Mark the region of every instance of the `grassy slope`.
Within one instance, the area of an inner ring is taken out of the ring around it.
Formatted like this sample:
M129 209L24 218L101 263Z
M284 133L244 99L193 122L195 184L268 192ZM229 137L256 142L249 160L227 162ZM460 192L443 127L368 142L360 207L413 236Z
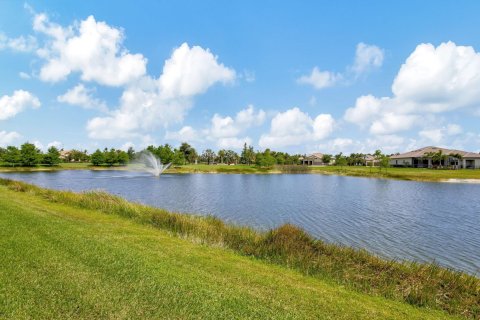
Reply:
M445 314L425 309L417 309L408 305L350 291L336 285L253 259L237 255L227 250L198 244L172 236L166 232L135 223L127 219L94 211L53 203L28 193L17 193L0 185L0 318L160 318L304 318L327 319L435 319L448 318Z

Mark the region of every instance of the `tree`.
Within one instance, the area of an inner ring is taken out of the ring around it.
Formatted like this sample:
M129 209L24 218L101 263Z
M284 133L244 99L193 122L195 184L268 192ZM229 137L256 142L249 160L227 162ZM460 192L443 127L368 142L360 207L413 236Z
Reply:
M383 167L387 172L389 165L390 167L390 157L386 156L387 155L382 155L379 162L379 165L380 171Z
M322 161L324 164L328 164L330 163L332 159L332 155L328 154L324 154L322 157Z
M108 151L104 152L104 159L105 163L109 166L112 166L118 162L118 159L116 150L112 148Z
M132 146L130 146L127 151L127 154L129 161L135 160L134 159L136 155L136 153Z
M442 160L443 162L449 157L443 153L442 149L437 152L429 152L424 154L422 158L423 159L431 159L432 163L432 166L441 166L442 164Z
M3 161L4 161L12 166L14 166L20 164L21 160L21 156L20 151L17 147L13 146L8 146L6 150L5 154L3 157Z
M117 160L119 164L123 166L127 164L130 160L130 158L127 152L119 150L117 152Z
M257 166L262 167L266 167L268 168L274 166L276 162L275 157L272 156L270 149L266 149L263 153L259 152L257 153L255 162Z
M347 165L347 160L345 156L340 152L339 154L335 155L335 164L336 166L340 166L343 169L344 166Z
M53 146L49 148L47 152L43 157L43 164L45 164L50 166L57 165L59 162L60 164L60 153L56 147Z
M162 146L158 146L156 155L160 158L161 162L165 164L173 162L174 156L174 151L170 145L168 144L166 144Z
M185 142L183 142L180 147L179 149L184 155L184 159L189 163L193 163L197 160L198 156L196 151L192 146Z
M39 160L39 156L40 152L39 151L34 144L30 143L27 142L22 145L20 151L20 157L21 155L20 161L22 166L34 166L38 164Z
M98 166L104 163L105 161L104 153L98 149L91 155L91 162L94 166Z
M218 159L221 164L223 164L225 160L226 154L226 150L223 149L218 151Z
M238 155L235 151L231 150L226 150L225 155L226 162L229 164L237 164L239 160L239 156Z
M463 159L463 155L462 155L458 153L452 153L448 155L456 160L455 162L454 169L458 169L460 167L460 163Z
M171 162L175 165L181 165L185 164L185 157L183 152L178 149L175 149L174 152L173 157Z
M209 165L214 161L216 154L210 149L208 149L203 152L201 157L202 159L202 161L207 162L208 166Z

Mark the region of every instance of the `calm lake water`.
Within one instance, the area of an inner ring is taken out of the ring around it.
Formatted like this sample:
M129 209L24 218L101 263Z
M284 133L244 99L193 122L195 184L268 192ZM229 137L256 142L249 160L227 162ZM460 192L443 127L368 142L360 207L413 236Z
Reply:
M119 171L96 171L80 170L74 171L20 173L5 173L0 176L30 182L44 187L77 191L101 189L134 201L175 211L214 215L227 221L262 229L272 228L288 222L301 226L313 235L323 240L366 249L384 257L429 262L434 261L445 266L470 272L480 274L480 185L417 182L309 174L257 175L213 174L166 174L158 178L143 173Z

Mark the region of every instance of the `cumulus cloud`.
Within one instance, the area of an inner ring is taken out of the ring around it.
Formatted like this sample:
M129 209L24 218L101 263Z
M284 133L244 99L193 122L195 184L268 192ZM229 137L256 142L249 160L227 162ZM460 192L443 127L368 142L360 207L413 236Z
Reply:
M424 126L429 115L453 110L461 108L478 107L480 100L480 55L472 47L458 46L452 42L446 42L436 47L431 44L419 44L401 67L392 85L392 97L386 97L378 98L370 95L359 97L353 107L346 110L344 117L346 121L369 128L370 133L377 135L390 134L410 130L416 126ZM421 134L425 137L434 137L436 132L428 130ZM453 132L459 128L452 127Z
M94 81L100 84L111 86L121 86L129 83L145 74L147 59L140 54L131 54L123 47L124 35L122 30L108 25L104 22L97 22L93 16L72 25L64 27L50 21L46 14L36 14L34 18L33 27L35 31L46 36L48 40L44 46L37 50L37 55L45 61L40 71L40 79L49 82L56 82L66 79L71 73L78 72L83 81Z
M12 96L5 95L0 98L0 120L5 120L13 117L27 108L40 108L41 104L38 98L29 92L22 90L15 90Z
M297 79L298 84L303 84L312 85L316 89L321 89L333 86L339 82L342 78L342 74L335 73L328 71L320 71L318 67L314 67L309 75L304 75Z
M0 147L5 147L9 145L11 145L21 137L21 135L15 131L11 132L4 131L0 131Z
M356 48L355 56L353 64L351 67L347 67L345 71L341 73L336 73L334 72L321 70L317 67L313 68L310 74L304 75L297 79L297 83L302 84L310 85L318 90L334 86L341 82L349 82L349 78L355 77L355 78L371 70L382 66L384 58L384 50L377 46L363 43L359 43Z
M165 62L162 74L158 80L149 77L145 77L126 88L120 99L120 106L107 117L97 117L90 120L87 125L87 130L91 138L102 139L127 138L140 136L141 132L148 131L160 126L166 127L172 124L181 122L188 110L192 105L194 96L204 93L210 87L218 83L226 84L235 80L235 71L218 62L218 58L207 49L196 46L191 47L185 43L173 51L171 58Z
M234 118L227 116L224 117L218 114L214 115L211 120L211 127L203 131L208 140L215 141L217 146L221 148L228 148L226 147L237 149L241 147L245 143L250 144L252 140L247 136L243 137L239 137L240 134L244 134L247 129L253 127L262 125L266 117L266 113L262 110L255 111L254 105L249 105L248 107L238 112Z
M87 88L82 84L78 84L78 85L70 89L64 94L57 97L57 101L68 104L82 107L88 109L97 109L103 111L108 111L107 107L104 101L93 97L94 89Z
M235 79L235 71L218 62L218 57L213 55L209 49L204 49L199 46L195 46L189 47L188 43L184 43L179 47L174 50L171 57L165 62L162 75L160 76L159 85L163 97L168 99L173 98L194 96L203 93L214 84L218 82L225 84L231 82Z
M354 63L352 67L352 71L357 75L370 71L372 69L381 67L383 63L384 57L384 50L374 45L370 45L363 43L359 43L356 48L356 51Z
M272 119L271 123L270 132L261 136L259 142L260 147L265 148L276 148L299 145L307 142L318 141L326 138L334 131L335 121L330 114L320 114L314 120L307 114L301 111L299 108L295 107L284 112L280 112Z
M37 47L37 43L36 39L32 36L28 36L26 37L22 36L15 38L9 38L4 34L0 32L0 50L8 49L13 51L22 52L30 52L34 51Z
M47 149L46 147L47 151L50 147L54 147L60 150L61 149L63 148L63 143L59 141L55 141L57 140L50 142L47 144Z
M167 131L166 136L165 134L165 139L170 140L172 140L182 142L190 142L188 143L203 141L199 132L192 127L190 126L185 126L180 129L181 130L175 131Z

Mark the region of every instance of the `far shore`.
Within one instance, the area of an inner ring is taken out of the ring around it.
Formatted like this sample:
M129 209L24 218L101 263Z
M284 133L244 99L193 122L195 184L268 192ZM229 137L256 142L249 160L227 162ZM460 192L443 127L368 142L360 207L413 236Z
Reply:
M480 183L480 170L465 169L455 170L428 169L408 168L390 168L381 170L377 167L353 166L312 166L308 167L298 166L276 166L272 168L263 168L252 165L233 165L219 164L213 165L199 164L195 165L191 165L173 166L164 173L177 174L189 174L193 173L206 174L280 174L291 173L335 175L376 178L419 181L423 181L449 183L466 183L475 184ZM17 167L0 167L0 172L25 172L71 170L131 170L133 166L94 166L89 163L62 163L57 166Z

